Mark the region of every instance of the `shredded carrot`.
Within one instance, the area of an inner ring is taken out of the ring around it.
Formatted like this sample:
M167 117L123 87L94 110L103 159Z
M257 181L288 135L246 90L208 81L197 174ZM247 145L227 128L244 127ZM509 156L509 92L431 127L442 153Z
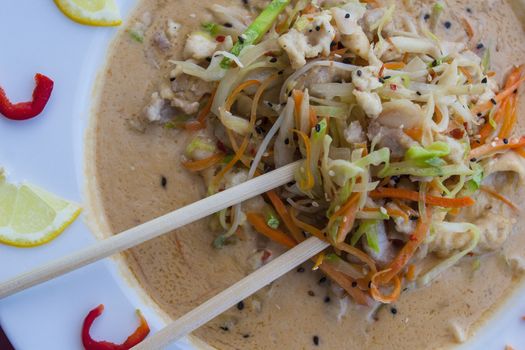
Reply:
M409 217L406 213L401 210L393 209L389 208L385 208L388 215L394 217L402 217L406 222L409 221ZM362 211L367 212L379 212L380 210L381 209L376 207L370 208L372 207L366 208L366 207L362 209Z
M329 220L330 220L329 227L334 222L337 217L341 216L348 211L348 209L352 207L354 203L358 200L359 196L357 193L353 193L348 199L347 202L332 215Z
M327 263L320 265L320 268L329 278L335 282L345 290L358 304L365 305L370 305L370 300L368 296L359 288L353 286L354 280L342 273L336 270L334 267Z
M470 159L474 158L479 159L493 154L507 151L512 149L521 148L525 146L525 136L519 138L512 138L508 140L496 140L483 145L472 150L469 154Z
M302 91L298 90L293 90L292 95L294 102L294 114L295 124L297 129L301 130L301 117L301 115L300 117L302 101L303 103L304 94Z
M406 65L404 62L398 61L400 62L389 62L384 64L384 68L386 69L395 70L403 69Z
M482 185L479 189L488 194L504 203L512 209L517 212L519 212L520 211L518 207L510 200L493 189L489 187Z
M354 201L348 207L345 212L342 213L342 221L339 225L336 238L336 243L341 243L345 241L346 237L353 227L356 217L359 202L358 200L360 196L356 195Z
M303 14L312 14L317 12L317 10L315 6L310 3L308 3L308 5L300 12Z
M371 257L359 249L350 245L346 243L343 242L336 245L335 246L336 248L341 250L357 258L369 266L370 270L373 274L377 272L377 269L375 263Z
M303 166L306 177L306 180L301 178L299 185L302 191L307 191L311 190L314 186L314 177L312 173L310 168L311 156L311 145L309 137L303 132L299 130L294 129L293 131L300 136L303 141L305 148L306 155L306 159Z
M312 269L314 271L318 269L323 263L325 257L325 253L323 251L316 256L315 263Z
M414 201L419 201L419 193L415 191L405 189L397 188L379 188L370 192L369 195L372 198L394 198L407 200ZM472 206L475 202L472 198L468 197L452 198L439 197L426 194L425 198L425 202L430 205L438 206L442 207L451 208L457 207L459 208L463 207Z
M409 217L412 216L417 216L418 214L418 212L409 206L397 199L394 199L393 201L398 207L409 215Z
M263 216L259 214L255 213L247 213L246 216L249 223L260 233L264 235L272 240L289 248L293 248L296 244L295 240L283 232L272 228L267 225Z
M415 278L415 266L414 264L410 264L407 269L406 278L409 281L413 281Z
M314 109L310 105L309 111L310 129L315 127L317 123L318 122L316 113Z
M214 165L220 161L224 158L224 154L220 153L216 153L206 158L198 160L182 162L182 165L187 169L195 172L197 171L201 171L210 167Z
M443 116L441 111L438 107L437 104L434 109L435 116L436 118L435 122L438 123L443 119Z
M462 17L462 23L465 30L470 40L471 39L475 36L474 30L470 22L464 17Z
M382 303L388 304L396 301L399 297L401 290L401 282L398 276L396 275L393 276L393 289L391 293L387 295L382 294L378 287L383 284L379 284L377 280L383 275L388 274L391 270L387 268L386 270L380 271L374 274L371 280L370 289L370 293L375 300Z
M518 153L518 154L524 158L525 158L525 149L523 148L517 148L513 150L515 151L514 152Z
M422 128L415 127L413 128L403 129L403 132L414 140L417 141L421 141L423 133L423 132Z
M494 129L492 125L488 122L484 124L479 133L480 137L479 141L481 142L478 144L474 142L471 145L472 148L476 148L483 144L490 135L494 133ZM502 103L494 114L493 119L496 123L500 122L504 114L508 101L509 100L506 100L502 102Z
M206 127L206 118L209 114L210 113L214 98L215 97L216 89L214 89L211 95L203 109L200 111L198 115L196 120L189 121L184 124L184 128L189 131L195 131L203 129Z
M504 111L505 118L498 134L498 137L501 139L507 138L511 135L517 120L517 98L516 94L512 94L505 102Z
M493 99L497 102L495 103L500 103L506 98L513 94L515 90L519 88L521 84L525 81L525 77L524 77L522 78L521 78L512 85L499 93ZM473 114L483 113L489 111L492 107L493 109L494 105L492 101L488 101L484 103L476 106L472 109Z
M291 214L290 216L295 225L300 228L300 229L313 235L322 240L326 240L326 238L321 230L313 226L298 219L296 213L294 209L292 209L290 213Z
M496 76L496 72L494 71L489 71L486 73L487 77L492 77Z
M389 264L387 268L383 272L380 279L380 283L387 283L403 269L418 248L425 239L429 230L432 214L431 208L426 207L427 217L425 218L420 217L415 229L411 235L410 238L397 255Z
M473 82L473 78L471 73L469 72L467 68L463 67L459 67L459 69L464 76L465 74L466 79L469 84Z
M301 230L297 227L292 219L290 214L286 208L286 207L277 194L273 190L266 193L277 213L283 221L285 225L290 232L293 238L298 242L304 241L304 236L302 235Z
M256 121L256 113L260 98L265 90L274 79L276 79L276 75L272 75L263 82L261 83L257 80L248 80L239 85L228 98L225 105L225 109L229 111L237 96L243 89L256 84L261 84L254 96L250 117L250 124L252 131ZM222 168L220 172L214 176L212 183L214 187L218 186L226 173L233 168L233 167L239 160L243 160L243 163L248 167L251 165L244 163L243 157L250 140L250 134L245 136L241 145L239 148L235 148L236 143L229 129L226 128L230 140L235 151L235 155L232 159L226 166Z

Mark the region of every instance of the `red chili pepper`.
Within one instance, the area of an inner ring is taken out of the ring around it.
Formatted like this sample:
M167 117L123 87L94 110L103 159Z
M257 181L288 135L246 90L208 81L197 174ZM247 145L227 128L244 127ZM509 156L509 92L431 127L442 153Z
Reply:
M223 35L219 35L216 37L216 41L221 43L225 41L225 36Z
M7 118L13 120L25 120L30 119L40 114L45 107L49 99L55 83L49 78L41 74L36 73L35 78L36 87L33 91L32 100L31 102L22 102L14 104L7 97L4 90L0 87L0 114L4 115Z
M150 331L148 324L139 310L136 311L140 321L140 324L134 332L134 333L129 336L123 344L116 344L106 341L97 341L91 338L90 333L90 329L95 319L101 315L104 309L104 305L102 304L89 312L84 321L82 329L82 342L86 350L128 350L136 345L146 338Z

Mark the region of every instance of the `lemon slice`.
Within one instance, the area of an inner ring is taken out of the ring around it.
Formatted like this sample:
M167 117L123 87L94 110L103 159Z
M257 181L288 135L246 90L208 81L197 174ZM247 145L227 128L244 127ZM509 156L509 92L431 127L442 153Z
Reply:
M122 21L121 19L119 10L114 0L54 0L59 9L68 17L78 23L95 26L115 26L120 25Z
M6 182L0 170L0 242L6 244L19 247L32 247L44 244L55 238L68 226L77 218L81 211L80 207L75 204L62 199L46 191L35 186L25 184L18 187Z

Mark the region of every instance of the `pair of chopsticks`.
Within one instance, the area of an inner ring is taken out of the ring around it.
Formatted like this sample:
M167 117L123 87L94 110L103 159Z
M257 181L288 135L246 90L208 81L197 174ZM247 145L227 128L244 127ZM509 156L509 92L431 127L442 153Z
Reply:
M0 299L47 281L132 247L215 213L292 181L299 165L298 161L257 177L246 182L203 199L96 243L77 252L58 259L0 284ZM159 349L188 334L226 310L328 247L328 243L311 237L202 304L141 343L132 349Z

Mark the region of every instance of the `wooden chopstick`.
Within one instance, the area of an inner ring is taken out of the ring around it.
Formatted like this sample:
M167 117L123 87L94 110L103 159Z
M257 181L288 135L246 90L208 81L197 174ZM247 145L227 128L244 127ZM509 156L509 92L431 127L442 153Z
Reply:
M135 246L175 229L210 215L221 210L232 206L253 197L285 184L294 179L294 173L299 165L299 161L297 161L228 189L193 203L189 205L100 241L79 251L58 259L0 284L0 299L67 273L116 253Z
M136 350L151 350L162 349L176 340L188 334L214 318L228 309L286 273L328 247L329 244L315 237L311 237L304 241L228 288L192 310L178 319L170 323L165 327L131 349Z

